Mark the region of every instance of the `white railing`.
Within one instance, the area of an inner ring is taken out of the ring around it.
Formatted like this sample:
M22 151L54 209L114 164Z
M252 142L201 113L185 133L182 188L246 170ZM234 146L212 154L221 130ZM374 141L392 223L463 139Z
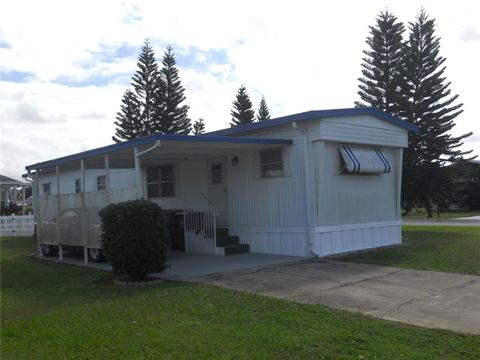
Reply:
M198 195L185 195L184 221L185 231L189 232L193 232L198 235L202 235L205 239L212 239L216 242L216 217L218 214L218 210L204 194L200 194Z
M35 221L33 215L29 215L17 216L13 215L11 216L0 216L0 232L5 235L9 234L20 233L26 233L33 234L34 230Z

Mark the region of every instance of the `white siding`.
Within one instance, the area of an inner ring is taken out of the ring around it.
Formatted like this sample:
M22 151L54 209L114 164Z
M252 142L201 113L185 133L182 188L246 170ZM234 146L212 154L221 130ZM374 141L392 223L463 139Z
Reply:
M312 139L347 142L357 144L381 145L397 147L408 147L408 134L407 130L394 125L385 121L372 116L351 116L349 117L325 118L319 121L310 123L312 129L311 133Z
M239 236L240 242L241 243L250 245L250 251L256 253L265 253L281 255L302 256L312 256L308 249L307 238L307 232L305 228L248 228L230 227L230 234L233 235Z
M312 251L319 256L325 256L335 254L355 251L393 245L401 243L401 225L400 221L389 222L362 224L325 227L319 227L314 229L313 234L313 242Z
M260 172L259 153L254 151L238 154L239 162L236 167L229 163L227 179L228 183L229 225L233 227L297 227L306 225L306 216L304 199L305 193L303 175L303 164L301 146L295 145L284 148L284 154L285 176L270 178L262 178Z
M317 226L351 224L398 220L399 216L397 209L397 197L396 193L398 180L397 176L401 166L397 159L395 149L385 147L381 149L393 167L391 173L366 175L352 174L341 174L341 159L336 142L315 142L313 147L317 166L315 178L317 189L317 200L318 208L316 222Z
M227 164L227 169L229 217L229 226L231 235L238 235L241 243L249 244L251 252L304 256L308 255L306 231L307 222L306 217L303 145L298 143L283 148L284 176L272 178L261 178L259 151L254 151L238 154L239 162L234 167L229 160Z

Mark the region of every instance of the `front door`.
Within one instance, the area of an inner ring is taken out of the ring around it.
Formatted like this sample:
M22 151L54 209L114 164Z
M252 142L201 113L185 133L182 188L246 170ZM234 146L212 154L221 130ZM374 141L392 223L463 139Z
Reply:
M217 226L228 226L228 212L227 175L227 168L226 170L227 160L224 156L220 158L214 158L209 160L208 165L208 183L209 181L208 190L208 195L209 199L218 210L219 212L216 219Z

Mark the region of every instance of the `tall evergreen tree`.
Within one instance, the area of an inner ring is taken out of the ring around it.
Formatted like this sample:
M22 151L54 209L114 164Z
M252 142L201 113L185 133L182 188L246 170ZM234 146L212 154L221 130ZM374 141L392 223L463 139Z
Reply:
M205 131L205 123L203 118L199 118L198 120L194 122L193 127L193 134L196 135L200 135L204 133Z
M446 82L444 63L446 59L439 55L440 45L440 39L435 36L435 20L429 19L423 8L418 15L414 23L409 22L409 40L405 47L404 66L403 76L405 81L402 86L403 97L400 116L420 128L419 134L409 133L409 147L404 153L402 193L402 206L408 212L413 206L418 205L424 206L428 212L428 216L432 217L432 202L443 206L448 199L446 195L453 192L448 169L445 165L445 158L452 164L463 160L463 156L472 152L463 152L458 149L462 144L461 140L471 135L470 133L455 137L449 133L454 126L454 120L462 111L462 103L457 103L458 95L451 95L450 82Z
M181 84L172 47L168 46L163 58L161 71L165 85L164 90L164 108L162 110L159 130L163 133L189 134L191 130L191 120L188 116L189 105L181 105L186 98L184 94L185 90Z
M143 127L142 136L157 131L159 120L158 114L162 104L162 83L154 52L148 40L146 40L139 56L137 64L138 69L132 78L132 84L139 104L140 114L140 119Z
M387 11L380 13L377 17L376 26L370 26L370 35L365 42L369 45L369 49L362 52L367 56L363 58L362 71L362 77L358 79L360 81L358 94L360 95L361 101L354 102L358 107L371 106L392 114L397 114L400 95L399 88L401 84L401 73L403 65L403 44L402 35L405 29L402 23L397 21L396 17Z
M259 109L257 115L257 119L258 121L262 121L270 119L270 115L269 110L264 97L262 95L262 98L260 102Z
M143 126L140 120L140 107L137 99L135 95L132 91L127 89L124 94L122 100L121 110L117 113L116 120L118 120L113 123L117 126L115 134L112 138L115 142L120 142L123 140L131 140L145 135Z
M235 126L254 122L255 118L255 114L252 103L246 89L243 83L238 90L236 97L233 103L233 108L231 111L232 120L230 124L232 127Z

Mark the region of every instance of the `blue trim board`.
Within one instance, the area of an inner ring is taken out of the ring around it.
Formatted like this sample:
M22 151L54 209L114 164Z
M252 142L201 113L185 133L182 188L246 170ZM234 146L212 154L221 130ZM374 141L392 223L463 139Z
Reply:
M175 141L221 143L261 144L284 145L291 145L293 140L283 139L247 138L234 138L230 137L205 135L199 136L171 134L162 134L156 133L139 138L110 145L94 149L79 153L66 156L27 166L26 167L27 171L43 168L45 168L81 159L107 154L112 152L152 143L159 140L162 141Z
M318 110L305 112L286 116L260 122L256 122L224 129L207 133L207 135L233 135L245 132L263 129L271 127L291 123L317 119L325 117L353 116L364 115L371 115L408 130L418 133L419 129L418 127L405 121L372 107L360 107L358 108L335 109L327 110Z

